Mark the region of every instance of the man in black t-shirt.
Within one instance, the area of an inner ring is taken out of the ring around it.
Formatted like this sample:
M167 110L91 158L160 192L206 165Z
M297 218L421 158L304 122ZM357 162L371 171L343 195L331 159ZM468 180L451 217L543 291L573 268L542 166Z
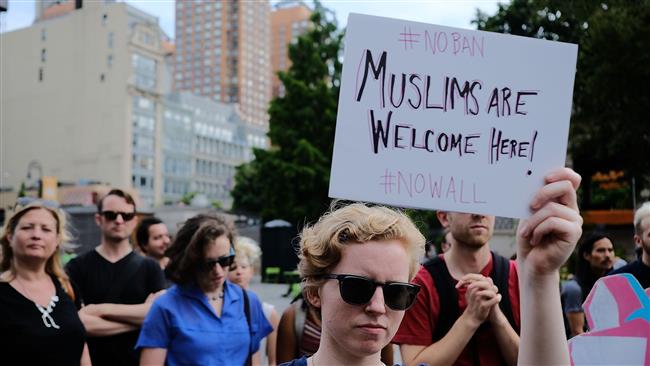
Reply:
M78 287L84 306L79 313L88 335L88 344L93 365L135 365L139 363L138 356L134 350L140 327L154 299L159 295L164 287L164 275L158 264L153 260L142 256L133 251L129 239L136 225L135 213L136 209L134 199L127 193L118 189L113 189L97 203L98 212L94 217L102 233L101 242L95 249L69 261L66 269L71 279Z
M629 273L635 276L643 288L645 289L650 287L650 202L645 202L636 212L634 218L634 225L635 231L634 240L637 246L642 250L638 259L610 273L611 274Z

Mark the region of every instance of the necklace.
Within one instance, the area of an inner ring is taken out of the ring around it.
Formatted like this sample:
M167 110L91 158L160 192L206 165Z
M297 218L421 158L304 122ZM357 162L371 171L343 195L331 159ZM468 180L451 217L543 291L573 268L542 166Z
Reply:
M59 299L55 291L46 307L44 307L37 303L33 300L34 298L23 283L16 278L16 282L20 284L22 288L34 304L41 314L42 321L47 328L51 328L60 329L60 328L55 322L51 315Z
M208 295L208 296L211 301L215 301L219 299L223 299L224 298L224 294L223 291L221 291L216 294L212 294Z

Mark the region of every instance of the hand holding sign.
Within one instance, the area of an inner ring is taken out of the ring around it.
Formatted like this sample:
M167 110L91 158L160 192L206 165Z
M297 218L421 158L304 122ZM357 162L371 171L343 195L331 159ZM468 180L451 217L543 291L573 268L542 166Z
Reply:
M577 49L575 45L483 32L469 31L399 20L355 14L350 14L345 42L345 54L330 186L331 197L377 202L398 206L490 214L512 217L529 217L528 202L543 184L545 173L564 165Z

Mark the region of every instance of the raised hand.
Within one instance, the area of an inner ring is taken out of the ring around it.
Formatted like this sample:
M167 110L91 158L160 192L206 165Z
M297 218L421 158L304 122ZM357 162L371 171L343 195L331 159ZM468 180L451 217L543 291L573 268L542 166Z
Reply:
M552 273L558 270L561 266L568 259L581 235L583 221L578 210L576 191L582 178L570 168L562 168L552 172L545 177L546 185L537 192L530 204L533 214L529 219L521 221L517 232L518 254L519 269L534 275L543 275Z

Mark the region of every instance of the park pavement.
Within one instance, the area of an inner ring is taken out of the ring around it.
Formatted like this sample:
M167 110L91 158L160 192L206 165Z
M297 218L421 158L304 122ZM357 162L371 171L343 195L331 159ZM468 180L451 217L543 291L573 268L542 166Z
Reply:
M261 276L257 275L251 280L250 289L257 294L260 300L274 305L279 317L284 310L288 307L292 299L291 297L283 297L282 295L286 294L289 286L288 284L266 283L261 283Z

